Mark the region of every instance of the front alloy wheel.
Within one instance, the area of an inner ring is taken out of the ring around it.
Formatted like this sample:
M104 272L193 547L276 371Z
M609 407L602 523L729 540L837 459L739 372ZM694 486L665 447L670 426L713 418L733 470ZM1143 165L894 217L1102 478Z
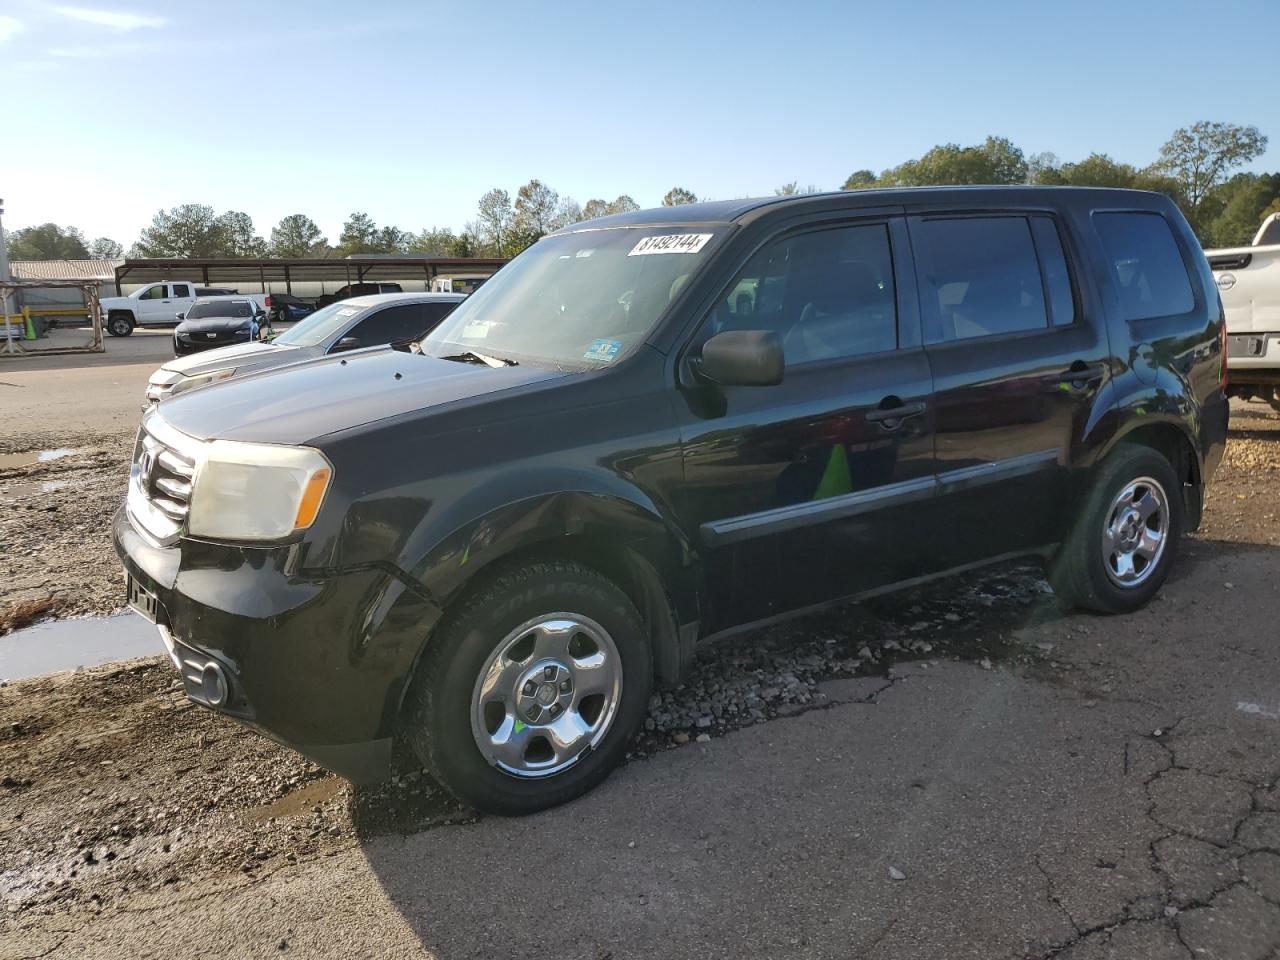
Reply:
M652 658L644 623L631 599L611 579L568 559L530 562L481 580L448 613L434 633L413 677L402 720L407 740L438 781L455 796L481 811L510 815L527 814L569 801L599 784L622 759L645 714L652 680Z
M508 634L500 643L476 682L472 700L472 732L481 754L496 767L516 777L547 777L563 772L605 737L614 719L622 691L622 670L619 655L611 637L598 623L578 614L557 613L535 618Z

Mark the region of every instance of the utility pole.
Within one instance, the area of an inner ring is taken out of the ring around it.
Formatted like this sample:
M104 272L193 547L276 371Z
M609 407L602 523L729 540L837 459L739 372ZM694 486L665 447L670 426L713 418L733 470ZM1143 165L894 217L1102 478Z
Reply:
M4 201L0 198L0 281L6 281L11 279L9 264L7 253L7 245L2 222L2 216L4 212L3 205Z
M0 302L4 316L4 333L5 337L4 348L5 352L12 353L16 352L16 344L14 343L12 325L10 320L11 306L11 289L5 285ZM3 211L3 199L0 199L0 284L7 283L11 278L9 263L7 253L7 244L2 221Z

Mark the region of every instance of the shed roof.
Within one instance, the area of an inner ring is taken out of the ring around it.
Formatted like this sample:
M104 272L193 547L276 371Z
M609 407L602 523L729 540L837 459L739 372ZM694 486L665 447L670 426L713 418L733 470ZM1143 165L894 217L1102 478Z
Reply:
M377 258L254 258L232 259L223 258L141 259L132 258L118 262L113 274L117 282L133 284L169 280L186 280L207 284L261 281L306 281L341 280L350 282L412 279L465 274L490 275L505 263L504 259L478 258L452 258L406 255L391 255Z
M108 282L114 280L116 268L124 263L124 259L77 259L75 260L49 260L41 261L19 260L11 261L10 266L14 279L59 280L96 280L102 282Z

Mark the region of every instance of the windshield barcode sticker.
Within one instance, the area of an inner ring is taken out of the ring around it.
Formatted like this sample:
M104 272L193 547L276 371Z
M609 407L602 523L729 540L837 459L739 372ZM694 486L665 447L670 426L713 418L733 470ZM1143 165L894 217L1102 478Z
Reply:
M641 240L633 247L627 256L682 253L687 254L697 254L713 236L712 234L673 234L647 237Z

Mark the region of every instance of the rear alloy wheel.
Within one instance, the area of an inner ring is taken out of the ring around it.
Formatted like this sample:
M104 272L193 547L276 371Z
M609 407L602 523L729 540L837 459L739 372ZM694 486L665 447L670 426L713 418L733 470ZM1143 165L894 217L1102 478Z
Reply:
M441 784L461 800L482 811L507 815L528 814L572 800L601 782L620 761L643 720L652 681L651 651L640 616L626 594L601 574L571 561L533 562L487 580L443 620L419 664L406 701L405 732L416 753Z
M109 316L107 323L107 330L110 335L118 337L124 337L130 335L134 327L133 321L126 315L120 314Z
M1102 548L1105 572L1115 585L1127 589L1139 586L1157 570L1168 540L1170 514L1165 489L1156 479L1141 477L1131 482L1113 499L1102 534Z
M1146 446L1121 444L1097 469L1071 531L1054 561L1049 575L1055 591L1066 604L1105 613L1121 613L1136 610L1152 597L1167 577L1184 524L1184 508L1180 485L1171 464L1159 451Z

